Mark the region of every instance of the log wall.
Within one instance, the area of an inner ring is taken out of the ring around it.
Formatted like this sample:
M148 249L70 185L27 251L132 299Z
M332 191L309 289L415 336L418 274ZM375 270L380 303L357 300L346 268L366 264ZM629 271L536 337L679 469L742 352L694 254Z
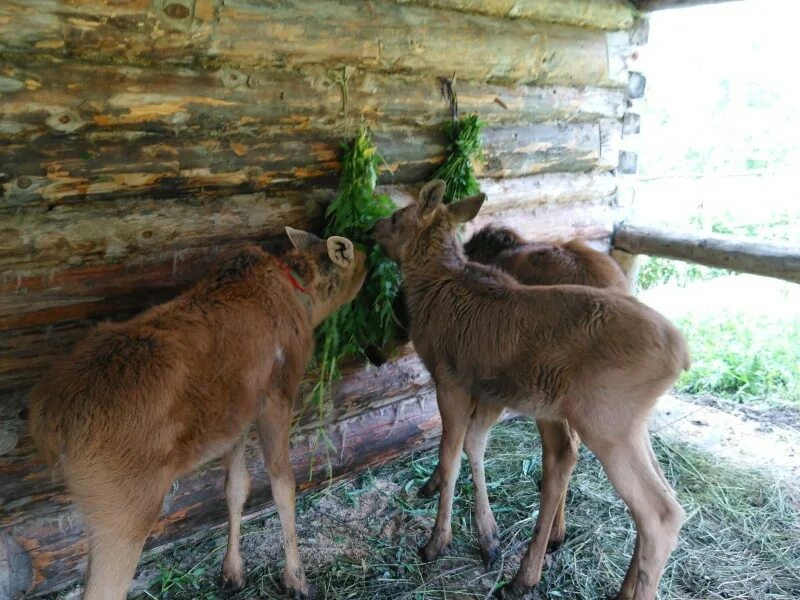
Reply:
M485 160L477 171L490 200L475 225L506 220L526 234L549 240L580 235L607 249L618 201L618 168L630 86L637 13L626 0L529 0L478 2L467 0L130 0L6 0L0 4L0 600L12 596L22 580L32 580L35 596L67 586L80 577L86 545L79 522L61 488L37 459L25 426L27 392L32 384L97 321L124 318L175 295L202 276L221 251L250 241L280 252L284 225L317 230L338 178L340 142L366 121L385 160L379 184L401 203L410 200L445 157L442 124L449 114L438 79L455 75L461 113L476 112L487 121ZM382 461L435 440L439 425L429 378L409 352L377 371L353 364L336 392L333 407L322 419L304 415L294 440L293 459L304 487L326 481L328 464L334 475ZM179 483L147 545L152 554L203 528L212 529L224 521L220 466L213 463ZM257 451L251 454L255 488L246 510L252 515L268 507L269 497ZM321 425L341 450L328 458L308 440Z

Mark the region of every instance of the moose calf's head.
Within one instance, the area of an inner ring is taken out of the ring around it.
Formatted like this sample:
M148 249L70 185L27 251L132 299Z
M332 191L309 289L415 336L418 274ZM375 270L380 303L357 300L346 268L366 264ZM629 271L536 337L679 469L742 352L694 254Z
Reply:
M304 290L311 298L312 321L315 326L340 307L353 299L359 291L366 277L366 254L355 247L351 240L340 236L332 236L324 240L311 233L287 227L286 231L296 251L287 254L287 261L302 276Z
M454 251L461 252L455 233L458 224L467 222L476 217L487 196L482 193L449 205L442 204L446 184L440 180L434 180L423 187L417 202L394 212L391 217L380 219L374 227L374 237L390 258L403 265L423 265L429 257L441 256L442 252Z

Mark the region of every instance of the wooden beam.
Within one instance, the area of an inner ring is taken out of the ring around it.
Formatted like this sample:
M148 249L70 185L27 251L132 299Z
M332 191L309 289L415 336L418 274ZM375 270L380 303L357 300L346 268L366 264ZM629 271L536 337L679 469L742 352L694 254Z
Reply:
M669 232L656 229L623 224L616 228L613 239L613 247L631 254L642 254L665 257L715 267L781 279L800 284L800 247L772 242L763 242L723 235L680 232Z
M720 4L726 2L730 2L735 0L637 0L638 9L643 12L652 12L660 10L680 8L686 8L694 6L713 4Z
M454 0L395 0L399 3L430 6L470 13L482 14L515 19L536 20L577 26L610 30L629 29L633 24L636 12L632 3L626 0Z
M162 198L179 197L210 198L233 194L335 186L338 179L341 132L289 131L283 129L253 136L245 132L228 135L214 131L199 131L196 136L163 135L145 131L138 135L106 138L65 137L56 132L40 136L34 141L9 144L4 147L4 179L0 185L0 209L27 206L52 207L67 203L149 196ZM610 171L618 165L621 123L615 119L585 123L490 124L484 131L485 159L475 170L484 177L511 177L550 172ZM418 182L427 179L444 159L446 141L440 124L427 126L375 128L372 136L385 161L380 181L384 183Z
M0 125L0 142L32 143L41 136L56 133L63 138L87 138L99 142L113 138L172 137L177 135L194 137L203 132L217 132L226 139L241 133L256 139L281 132L332 131L343 137L348 127L355 128L362 119L373 125L401 127L438 125L449 116L449 109L441 94L440 82L436 77L374 73L347 68L347 103L343 103L339 78L346 74L342 71L311 67L300 70L271 69L242 72L227 68L212 72L200 69L140 68L121 68L117 65L94 65L68 60L38 62L7 60L0 70L4 83ZM624 90L611 88L525 85L501 86L458 79L457 86L461 113L476 113L489 123L580 121L621 118L625 109Z
M215 71L224 66L240 70L247 77L249 69L276 68L298 69L313 65L337 70L346 65L374 72L451 76L455 71L460 79L481 81L616 86L625 83L610 72L606 33L568 26L463 13L419 6L401 5L389 0L346 0L331 2L324 0L285 0L279 3L256 0L195 0L192 11L184 11L180 19L169 17L170 1L134 0L122 3L115 0L6 0L0 4L0 51L35 58L67 57L98 64L126 64L134 66L169 65L176 67L197 67Z

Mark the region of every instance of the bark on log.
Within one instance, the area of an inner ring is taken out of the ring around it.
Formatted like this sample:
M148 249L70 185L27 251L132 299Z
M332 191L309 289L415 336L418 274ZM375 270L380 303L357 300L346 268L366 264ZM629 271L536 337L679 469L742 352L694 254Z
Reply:
M360 370L351 374L339 388L332 416L327 419L324 433L337 442L337 452L329 453L324 443L312 443L317 434L317 423L309 419L293 438L291 456L301 491L329 482L329 478L386 462L410 450L433 444L440 432L440 423L433 392L426 374L415 358L408 357L377 372ZM12 537L28 552L33 567L34 595L39 595L59 589L73 582L82 573L86 542L77 515L59 486L48 477L44 468L31 455L12 460L0 457L0 497L6 497L0 519L0 534ZM217 460L183 479L165 501L162 517L154 528L147 543L147 548L162 548L202 527L208 529L224 523L226 516L223 494L224 471ZM266 484L262 461L253 436L248 452L248 465L254 484L245 512L251 516L270 508L269 488ZM383 404L373 402L378 394L389 397ZM376 392L363 394L365 384ZM27 474L23 482L18 481L19 474Z
M534 20L610 30L627 29L631 28L637 11L628 0L464 0L394 0L402 4L413 4L443 8L459 11L518 19Z
M29 143L48 133L100 141L116 138L162 135L192 137L217 132L226 136L243 134L257 140L273 132L331 131L342 138L362 120L384 126L439 126L448 115L448 106L442 98L440 83L436 78L379 74L347 69L347 102L343 103L340 70L312 68L301 71L276 70L242 72L227 68L212 72L199 70L159 68L122 68L116 65L90 65L69 60L52 62L9 61L0 71L5 83L4 100L0 107L0 142ZM624 110L624 90L597 87L533 86L520 85L508 87L459 80L457 84L461 113L475 112L490 123L577 121L621 118Z
M614 247L632 254L644 254L665 257L714 267L782 279L800 284L800 247L772 242L763 242L730 236L684 232L669 232L656 229L624 224L616 229L613 241Z
M127 262L161 253L175 252L202 246L224 245L243 240L259 241L283 237L285 225L315 230L321 225L322 212L335 193L334 189L314 189L306 191L277 194L245 194L207 200L179 199L158 200L144 199L117 200L99 203L57 206L48 211L25 210L5 215L0 240L0 270L5 274L0 280L0 330L3 329L3 289L29 290L29 284L20 282L38 275L51 275L53 268ZM481 187L489 197L482 214L493 214L503 211L524 210L549 203L560 204L612 196L616 189L616 181L612 173L605 172L581 174L556 173L501 180L481 179ZM415 200L418 190L416 185L379 186L379 193L388 193L401 202Z
M59 134L45 134L32 143L10 144L4 150L6 180L1 185L0 209L24 206L54 206L70 202L140 196L171 197L192 195L205 197L302 187L332 187L338 179L340 137L327 133L278 134L256 139L244 134L220 135L208 132L199 138L147 134L128 140L99 140L65 138ZM485 177L508 177L550 172L610 170L616 167L621 126L620 121L602 121L593 123L490 125L484 132L486 163L475 170ZM441 126L424 128L374 129L373 138L386 162L381 179L383 183L417 182L428 178L444 159L445 139Z
M69 57L98 64L121 63L137 66L160 64L218 69L221 65L238 69L282 67L293 69L315 64L338 69L345 65L380 72L425 74L450 77L455 71L460 79L501 82L529 82L613 86L625 84L610 72L606 33L572 27L467 14L416 6L402 6L388 0L330 2L295 0L281 2L197 0L179 15L169 9L179 3L170 0L153 4L151 0L137 0L121 4L113 0L8 0L0 6L0 52L19 53L35 57Z

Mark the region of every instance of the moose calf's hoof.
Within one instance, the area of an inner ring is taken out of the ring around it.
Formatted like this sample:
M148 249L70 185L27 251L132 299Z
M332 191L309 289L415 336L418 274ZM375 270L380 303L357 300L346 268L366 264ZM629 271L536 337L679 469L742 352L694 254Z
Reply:
M238 569L225 564L223 567L222 578L223 587L233 590L239 590L245 587L246 579L244 575L244 571L242 565L239 565Z
M511 583L497 591L495 596L504 600L542 600L543 596L536 587L528 588L518 588L513 581Z
M548 542L547 551L548 554L556 553L558 551L562 548L565 542L565 537L561 537L556 539L551 540Z
M317 589L315 585L308 584L305 591L298 589L294 589L290 588L288 591L289 593L289 597L293 600L315 600L317 593Z
M485 568L489 570L496 561L500 558L501 554L499 539L499 535L495 534L492 539L488 542L480 544L480 549Z
M433 479L429 479L417 492L418 496L425 499L430 499L435 495L438 490L438 486L433 482Z

